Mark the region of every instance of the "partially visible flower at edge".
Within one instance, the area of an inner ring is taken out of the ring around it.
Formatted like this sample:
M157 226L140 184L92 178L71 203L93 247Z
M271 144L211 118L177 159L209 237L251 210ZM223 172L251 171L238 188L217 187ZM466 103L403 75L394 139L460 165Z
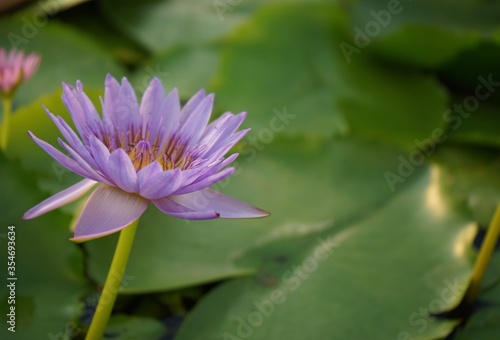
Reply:
M4 48L0 48L0 94L3 96L11 96L19 84L23 83L33 76L39 66L41 59L40 55L33 53L25 55L23 51L18 51L14 49L10 50L8 54Z
M78 81L75 88L63 83L63 101L71 116L79 136L70 127L60 116L55 116L45 108L47 113L66 140L58 139L60 145L68 152L68 156L28 131L29 135L39 146L64 167L86 178L85 179L45 200L25 213L23 218L31 219L78 199L95 185L100 184L89 197L77 221L74 231L73 241L81 242L117 232L136 220L143 214L150 202L166 214L183 219L246 218L265 217L269 213L210 188L215 183L231 175L235 171L233 167L226 168L239 154L223 157L249 130L236 131L246 116L244 112L236 115L227 112L208 125L213 105L214 94L206 96L204 90L200 90L181 109L180 100L176 88L166 95L161 83L156 77L152 80L139 104L133 89L127 79L123 78L121 84L109 74L106 79L104 99L101 98L102 118L83 90L82 84Z

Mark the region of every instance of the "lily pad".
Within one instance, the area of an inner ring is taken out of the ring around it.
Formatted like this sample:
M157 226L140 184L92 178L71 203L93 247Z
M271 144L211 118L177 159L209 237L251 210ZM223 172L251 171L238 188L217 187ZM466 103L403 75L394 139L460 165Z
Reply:
M129 36L134 38L145 47L156 53L180 45L198 45L219 40L249 18L256 9L271 3L306 2L302 0L258 0L249 2L238 0L217 0L213 1L195 0L148 0L140 3L134 0L112 0L99 3L104 14L116 27Z
M500 29L497 18L500 14L500 6L496 5L470 1L435 1L429 0L413 2L390 2L382 0L372 1L355 1L350 11L352 20L352 36L349 42L361 51L368 50L386 59L408 65L427 68L437 68L453 58L459 53L473 48L483 41L491 39Z
M218 95L218 107L223 110L248 111L247 125L253 128L253 138L271 139L265 135L291 135L300 134L329 136L333 134L344 135L350 134L398 145L408 149L416 147L414 140L427 137L435 128L443 125L442 116L446 109L447 95L434 78L406 70L403 72L373 60L367 55L359 55L359 59L350 63L340 47L347 41L347 17L336 5L294 5L263 8L250 21L233 32L223 48L221 66L213 85Z
M156 56L146 63L141 65L132 77L132 81L136 86L136 90L142 95L153 77L157 77L161 79L167 90L176 87L179 91L181 98L187 100L199 90L206 87L213 77L216 71L219 60L220 49L216 46L198 46L194 47L184 46L178 46Z
M295 235L258 245L244 256L255 258L256 272L253 277L237 279L219 286L204 299L190 315L177 335L176 340L245 339L272 339L276 338L297 339L386 339L390 338L407 339L442 338L449 334L457 322L438 320L428 314L452 306L460 300L465 290L470 267L466 251L474 234L474 225L461 214L451 209L446 199L438 190L440 178L434 175L435 169L431 167L414 175L414 180L377 208L369 211L361 210L351 220L329 223L326 228L309 235ZM340 208L332 205L332 212Z

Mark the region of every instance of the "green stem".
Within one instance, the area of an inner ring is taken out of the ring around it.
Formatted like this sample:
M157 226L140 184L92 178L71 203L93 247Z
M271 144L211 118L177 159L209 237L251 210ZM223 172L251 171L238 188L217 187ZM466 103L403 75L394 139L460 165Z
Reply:
M121 230L115 252L105 284L89 329L85 340L98 340L102 339L112 311L113 306L117 296L129 257L138 223L138 220Z
M0 145L0 149L5 152L7 148L8 137L10 120L11 111L12 99L11 97L7 95L2 98L3 106L3 121L1 127Z
M489 262L494 251L497 241L500 235L500 203L496 209L494 216L487 231L485 238L481 246L473 271L470 284L465 297L466 302L470 304L474 302L476 298Z

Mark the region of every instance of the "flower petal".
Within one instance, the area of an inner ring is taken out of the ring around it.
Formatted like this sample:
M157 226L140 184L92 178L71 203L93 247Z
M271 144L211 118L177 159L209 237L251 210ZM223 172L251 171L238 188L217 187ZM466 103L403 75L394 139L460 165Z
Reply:
M247 115L245 111L237 115L230 114L230 113L223 115L209 125L205 131L202 139L199 144L208 145L205 154L210 154L212 150L216 150L226 143L225 142L236 130L242 123Z
M83 195L94 186L97 182L87 179L81 181L58 193L48 198L37 205L30 209L23 215L23 219L31 219L39 216L60 207L73 201L77 199Z
M174 130L178 127L181 113L180 101L178 91L175 87L163 101L160 108L157 116L153 120L151 124L152 127L161 126L161 132L159 128L158 131L166 137L171 135ZM157 140L162 141L161 134ZM152 134L151 140L153 140L153 132Z
M167 214L174 217L191 220L199 220L214 219L220 216L213 210L197 211L182 205L171 200L167 197L160 199L152 201L158 209Z
M62 98L64 103L68 110L83 141L87 143L89 131L96 133L100 130L99 123L100 125L100 118L93 104L83 91L83 87L80 81L77 81L76 88L64 83L63 84L63 93Z
M269 212L257 208L242 201L233 198L210 188L205 188L205 189L183 195L170 196L169 198L173 201L179 204L196 211L201 211L214 210L219 214L221 218L251 218L264 217L269 215Z
M96 168L102 172L102 173L108 177L107 170L110 154L108 148L96 137L92 135L89 139L90 147L91 153L92 151L92 156L96 164Z
M44 141L38 138L30 131L28 131L29 136L33 139L33 141L37 144L46 152L59 163L66 168L71 171L82 176L88 178L93 179L94 176L86 171L72 159L51 145Z
M184 124L186 120L190 117L191 113L195 110L205 97L205 92L202 88L193 96L192 96L184 106L181 112L180 123L182 125Z
M183 181L182 171L177 168L176 169L164 171L157 173L150 177L148 181L143 181L142 186L139 187L139 191L140 195L146 198L153 200L162 198L172 194L180 187Z
M71 147L73 149L89 164L93 167L97 166L89 152L77 135L65 121L62 117L53 115L46 107L42 105L47 114L58 128L63 136Z
M87 177L94 180L108 184L110 184L108 180L94 170L82 157L67 144L60 138L58 138L58 141L61 146L67 151L75 162L84 170L89 174L85 177Z
M126 152L122 149L117 149L110 154L107 171L109 178L114 181L119 187L128 192L137 192L137 174L133 165L129 157Z
M210 117L212 111L214 99L214 95L212 93L203 99L203 100L189 116L184 123L180 128L179 137L186 142L188 146L195 144L199 139L201 135L206 127Z
M115 114L115 103L117 102L117 98L120 85L116 79L109 74L107 74L105 81L105 91L103 104L102 108L103 112L103 118L108 120L114 124L116 119Z
M223 170L217 173L215 173L206 177L201 180L197 180L193 183L175 192L175 195L180 195L189 193L200 190L206 188L227 177L233 174L236 168L232 167Z
M72 241L81 242L107 235L120 230L127 226L139 218L145 211L150 201L143 198L138 195L127 193L118 188L105 185L101 185L91 195L86 203L80 216L76 224Z
M139 192L141 191L141 190L152 177L154 175L158 173L161 173L163 170L159 162L155 161L154 161L143 168L137 172L137 177Z

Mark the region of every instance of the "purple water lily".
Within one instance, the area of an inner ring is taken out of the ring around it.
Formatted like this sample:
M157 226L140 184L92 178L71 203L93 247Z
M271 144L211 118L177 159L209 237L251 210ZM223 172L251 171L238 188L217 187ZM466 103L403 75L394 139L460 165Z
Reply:
M22 51L11 50L8 54L2 47L0 50L0 92L4 95L10 95L19 84L31 78L37 69L41 60L41 56L33 53L26 56Z
M72 241L85 241L119 231L140 217L151 202L165 214L185 219L250 218L268 216L266 212L208 187L234 173L234 167L225 168L238 156L234 154L224 159L224 155L250 130L236 131L245 118L246 113L234 114L227 112L208 125L214 98L213 94L206 96L204 90L199 90L182 108L176 88L166 96L162 83L156 78L152 80L145 92L140 105L130 83L124 77L121 84L108 74L105 83L105 94L102 103L102 118L84 92L81 83L77 82L76 88L63 84L63 102L69 111L78 132L79 137L60 116L55 116L46 109L47 113L59 129L66 141L59 139L60 145L68 152L68 156L29 132L32 139L61 165L85 178L85 179L47 199L25 213L24 218L31 219L75 200L90 190L95 184L100 184L90 195L76 224Z

